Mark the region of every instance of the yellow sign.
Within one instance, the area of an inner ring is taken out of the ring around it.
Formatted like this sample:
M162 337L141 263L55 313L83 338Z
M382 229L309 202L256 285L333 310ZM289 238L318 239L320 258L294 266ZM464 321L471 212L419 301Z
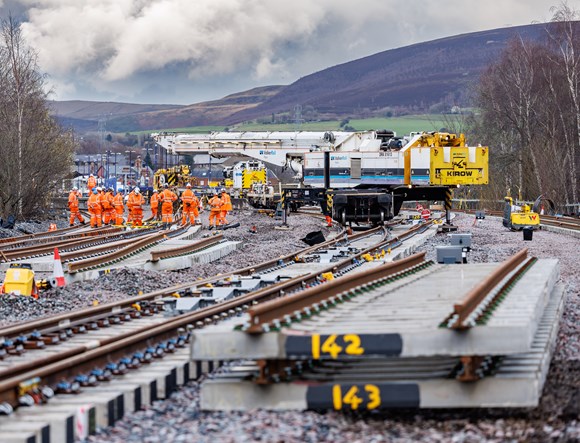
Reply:
M430 183L433 185L479 185L488 184L489 175L488 171L489 155L489 148L485 147L439 147L430 149Z

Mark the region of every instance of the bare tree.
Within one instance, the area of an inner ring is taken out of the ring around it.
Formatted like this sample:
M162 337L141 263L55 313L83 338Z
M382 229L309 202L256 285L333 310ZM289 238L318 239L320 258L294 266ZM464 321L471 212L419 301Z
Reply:
M1 23L0 58L0 215L16 214L20 217L33 215L37 210L46 206L48 197L65 175L69 173L73 150L72 137L60 128L49 114L44 87L44 78L38 67L36 53L24 43L18 24L10 17Z
M530 200L541 194L549 197L562 206L579 202L578 171L580 163L580 21L571 21L579 16L564 3L554 12L554 21L546 27L546 39L542 42L527 42L521 39L516 39L510 42L499 59L491 64L480 80L478 91L477 105L481 111L475 129L478 139L494 148L490 161L490 177L495 197L509 189L514 193Z
M573 120L572 125L566 125L566 129L571 129L573 136L563 148L564 155L567 168L565 170L570 176L571 194L572 202L578 203L578 165L580 154L580 23L576 20L580 18L579 12L571 8L566 2L562 2L558 7L552 8L553 14L552 25L547 27L548 36L555 49L550 59L564 77L565 83L565 90L568 96L566 101L571 105L570 109ZM556 100L562 99L555 94L555 87L550 90ZM559 112L563 112L560 107Z

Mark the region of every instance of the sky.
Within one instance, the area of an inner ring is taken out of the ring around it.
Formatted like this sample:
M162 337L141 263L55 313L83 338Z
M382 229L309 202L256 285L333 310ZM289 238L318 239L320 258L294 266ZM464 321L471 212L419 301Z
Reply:
M463 33L549 21L552 15L550 7L560 5L560 0L184 0L0 0L0 17L4 19L10 14L20 22L26 43L37 51L40 68L47 76L47 85L53 92L50 98L57 100L83 100L162 104L189 104L221 98L229 94L261 86L290 84L302 77L329 67L390 49ZM567 0L570 7L580 10L580 0Z

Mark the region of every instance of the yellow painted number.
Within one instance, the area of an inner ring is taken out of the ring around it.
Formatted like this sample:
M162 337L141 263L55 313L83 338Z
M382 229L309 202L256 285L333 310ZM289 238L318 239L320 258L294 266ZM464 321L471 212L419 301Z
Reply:
M333 358L336 359L342 350L343 348L336 343L336 337L338 337L334 334L328 337L324 342L321 347L321 351L328 354Z
M322 353L330 355L334 360L343 352L348 355L361 355L364 353L364 349L361 345L361 337L355 334L349 334L342 336L343 339L346 345L344 348L337 343L337 335L329 335L321 345L321 338L319 334L313 334L311 338L311 348L312 356L315 360L319 359Z
M368 395L369 401L367 405L367 409L371 410L379 407L381 403L380 390L376 385L367 384L364 388Z
M361 347L361 340L359 336L354 334L344 335L344 341L348 344L345 351L347 355L362 355L364 352L364 348Z
M343 402L348 405L350 405L353 410L357 410L359 405L364 401L357 395L359 390L357 386L352 386L343 398Z
M353 410L357 410L361 404L365 404L365 400L359 396L359 388L356 386L351 386L344 396L340 385L333 385L332 390L332 394L333 406L335 410L339 410L343 409L344 405L348 405ZM376 385L368 384L363 386L366 393L367 393L368 399L365 407L369 410L377 409L381 404L380 389Z

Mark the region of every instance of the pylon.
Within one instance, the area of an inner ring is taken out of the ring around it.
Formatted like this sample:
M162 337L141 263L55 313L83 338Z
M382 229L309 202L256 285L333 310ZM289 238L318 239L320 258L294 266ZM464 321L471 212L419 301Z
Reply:
M65 287L65 279L62 265L60 255L58 250L55 246L54 251L54 257L53 280L53 285L57 287Z
M544 215L545 211L544 213L544 205L541 205L541 208L540 215Z

